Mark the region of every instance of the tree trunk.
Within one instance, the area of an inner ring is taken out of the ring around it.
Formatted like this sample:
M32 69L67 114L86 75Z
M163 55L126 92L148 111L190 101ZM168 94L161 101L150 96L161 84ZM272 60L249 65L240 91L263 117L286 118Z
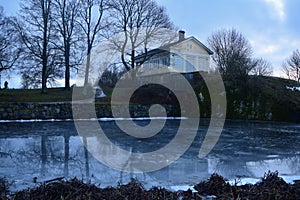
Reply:
M65 79L65 88L66 90L70 90L70 68L69 64L70 63L66 64Z
M70 45L68 41L66 45L65 58L65 66L66 64L65 68L66 66L65 73L65 90L70 90Z
M43 61L42 74L42 94L43 94L47 93L47 89L46 85L47 81L46 76L47 65L43 64L45 63Z
M91 54L90 56L91 52L91 48L89 48L88 51L86 64L85 75L84 86L85 88L88 84L89 76L90 64Z
M134 69L135 67L135 53L134 48L131 53L131 69Z
M47 84L46 86L47 82L47 34L46 32L48 31L44 31L44 38L43 47L42 64L42 94L45 94L47 91Z
M131 53L131 76L132 80L136 80L136 70L138 69L135 69L135 50L133 49Z
M44 22L43 31L43 42L42 59L42 94L46 93L47 87L47 72L48 58L47 54L48 40L48 27L49 13L48 13L50 10L49 6L47 9L46 5L42 5L43 17L43 24Z

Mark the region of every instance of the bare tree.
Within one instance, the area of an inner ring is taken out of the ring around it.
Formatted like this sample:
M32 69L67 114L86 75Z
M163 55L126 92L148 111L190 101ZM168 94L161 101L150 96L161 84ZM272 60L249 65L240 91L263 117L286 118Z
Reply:
M282 68L284 72L287 76L289 78L297 81L300 82L300 52L297 48L297 50L293 51L292 55L282 64Z
M256 66L252 69L251 74L258 76L271 76L273 72L273 68L271 64L267 61L261 58L260 59L256 59L252 62L256 62Z
M97 37L100 37L100 33L102 29L106 26L106 24L103 18L104 18L104 13L107 8L107 4L106 0L87 0L83 1L80 1L79 19L78 23L80 26L85 36L86 48L87 58L86 63L85 74L84 85L87 86L88 84L91 59L91 51L97 40Z
M134 69L135 67L135 56L138 51L140 51L146 54L149 43L156 39L157 40L162 35L161 29L166 28L172 29L173 25L170 20L165 11L164 7L159 6L155 1L151 0L111 0L109 5L111 6L111 16L115 30L114 29L115 33L121 34L118 40L113 41L114 45L121 53L121 59L123 64L127 70Z
M80 33L78 24L76 23L78 18L79 10L79 2L76 0L54 0L54 5L55 9L54 13L55 19L55 26L58 30L58 32L61 36L61 45L59 44L58 48L62 51L64 60L65 72L65 89L70 90L70 68L78 66L81 62L81 57L82 59L81 52L83 51L80 47L79 43Z
M17 33L16 35L15 19L11 17L6 17L4 14L3 7L0 6L0 89L1 87L1 78L2 72L10 69L14 66L20 57L20 54L22 50L19 39Z
M208 43L211 48L214 52L213 59L217 65L222 75L229 77L233 77L237 78L238 77L242 79L246 79L251 70L256 66L256 62L251 59L252 53L252 49L249 43L245 37L234 29L226 30L225 29L216 32L211 35L208 39Z
M28 73L22 73L21 78L21 84L23 89L28 89L32 88L36 89L40 87L41 83L40 72L33 68L31 68L32 70L26 72Z
M40 73L32 73L37 76L41 76L41 79L34 77L34 80L41 80L40 82L42 86L42 93L46 93L47 85L48 81L53 82L57 77L61 77L61 72L59 68L55 68L56 66L56 62L60 59L53 44L55 43L55 35L53 27L52 8L53 4L53 0L23 0L23 4L21 6L21 13L19 26L18 26L22 41L26 48L26 50L23 55L23 58L28 62L24 65L28 67L23 69L23 73L27 73L34 69Z

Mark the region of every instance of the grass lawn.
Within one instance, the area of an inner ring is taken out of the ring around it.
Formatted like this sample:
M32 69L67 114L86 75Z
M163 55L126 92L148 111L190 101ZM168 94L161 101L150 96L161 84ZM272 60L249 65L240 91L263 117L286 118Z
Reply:
M0 90L0 102L61 102L72 101L73 90L72 89L68 91L63 88L48 88L46 94L42 94L40 89L16 89ZM156 88L144 88L134 95L132 97L130 101L131 104L150 104L154 102L161 104L173 104L175 100L166 100L166 92L160 89ZM129 89L127 88L123 88L117 92L119 92L119 101L114 103L121 104L125 103L122 97L128 95ZM88 96L83 96L81 92L83 88L78 87L80 88L76 88L76 94L79 94L79 96L76 95L76 100L87 99L93 98L91 91ZM105 97L96 99L96 104L108 104L112 101L110 96Z
M25 102L65 102L72 101L73 89L67 90L61 87L62 88L47 88L47 92L46 94L42 94L40 89L16 89L0 90L0 102L20 102L18 103ZM93 93L89 90L89 95L85 96L81 94L84 92L80 92L84 89L80 87L76 87L76 93L80 95L78 97L77 94L75 100L80 100L94 98ZM102 97L104 98L100 98L96 99L96 104L106 104L110 103L110 97ZM122 92L126 93L127 91L125 88ZM118 102L122 104L124 102Z
M68 91L69 90L64 90L64 88L48 88L46 94L42 94L40 89L16 89L0 90L0 102L52 102L71 101L72 99L72 90Z

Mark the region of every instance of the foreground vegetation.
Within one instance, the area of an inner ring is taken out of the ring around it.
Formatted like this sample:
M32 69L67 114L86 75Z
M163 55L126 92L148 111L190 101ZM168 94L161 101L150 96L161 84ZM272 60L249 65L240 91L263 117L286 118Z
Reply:
M114 187L100 188L92 184L87 184L75 178L67 181L60 178L45 182L34 188L27 189L13 194L9 194L8 187L3 179L2 180L0 194L0 199L7 200L12 199L17 200L38 199L53 200L59 199L63 200L72 199L81 199L85 200L102 199L118 200L129 199L127 200L135 199L139 200L166 199L174 200L176 199L197 200L210 198L208 199L253 199L257 200L262 199L277 199L292 200L300 198L300 185L298 180L293 184L286 183L282 178L278 177L278 172L267 172L261 181L255 184L247 184L238 186L237 182L232 185L220 175L216 174L212 174L209 180L200 182L200 183L194 186L195 191L193 192L189 189L185 191L170 191L161 187L153 187L149 190L145 189L141 183L134 179L133 179L127 184Z

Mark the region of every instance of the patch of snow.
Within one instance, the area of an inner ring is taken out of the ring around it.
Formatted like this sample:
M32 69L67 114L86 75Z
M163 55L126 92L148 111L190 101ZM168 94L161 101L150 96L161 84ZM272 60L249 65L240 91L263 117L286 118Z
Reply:
M12 123L17 122L22 123L26 123L41 122L54 122L69 121L73 121L73 119L33 119L27 120L22 119L18 120L0 120L0 123Z
M298 175L281 175L279 176L283 178L285 182L293 184L295 180L300 180L300 176Z
M268 158L278 158L280 156L278 155L267 155Z
M76 121L133 121L131 120L136 121L153 120L182 120L189 119L186 117L145 117L129 118L111 118L107 117L109 118L99 118L83 119L76 119Z
M229 184L231 185L235 185L235 183L238 187L239 186L247 184L255 184L260 181L262 180L258 178L252 178L248 177L250 178L243 178L231 180L229 180Z
M182 120L189 119L186 117L140 117L136 118L99 118L81 119L76 119L76 121L130 121L135 120L135 121L154 120ZM8 123L19 122L23 123L40 122L59 122L70 121L74 121L74 119L34 119L26 120L20 119L22 120L0 120L0 123Z
M170 186L171 190L176 191L187 191L189 188L193 193L197 192L194 188L194 186L184 185L176 185L178 186L172 186L171 187Z
M106 97L105 93L103 91L100 87L94 87L94 90L95 98L99 98Z
M296 87L294 86L292 87L286 86L286 89L294 91L300 91L300 87Z
M259 178L255 178L247 177L248 178L233 179L232 181L232 179L228 181L230 185L235 185L235 183L238 187L239 186L247 184L255 184L261 181L263 179ZM295 180L300 180L300 176L298 175L279 175L279 177L283 178L283 179L286 183L293 184Z
M204 97L202 93L200 92L198 95L201 102L205 101L204 100Z

